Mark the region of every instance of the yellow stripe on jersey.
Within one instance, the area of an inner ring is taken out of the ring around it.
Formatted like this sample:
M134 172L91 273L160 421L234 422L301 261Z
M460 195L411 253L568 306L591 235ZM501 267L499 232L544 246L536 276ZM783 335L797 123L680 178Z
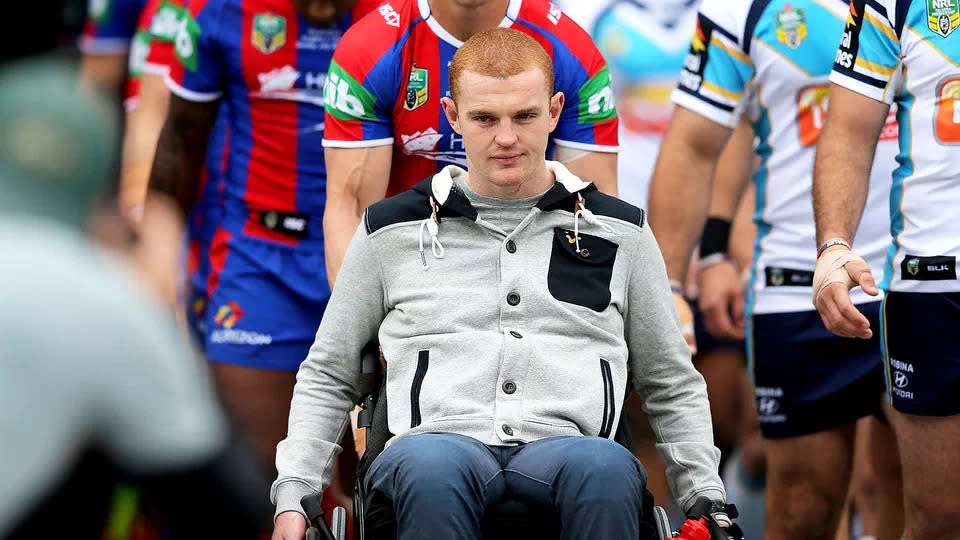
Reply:
M898 38L888 24L872 15L870 12L865 10L864 19L867 21L878 30L888 37L893 43L900 43Z
M756 36L754 36L752 41L764 45L770 52L774 53L808 77L814 78L812 74L795 62L768 43Z
M737 60L747 65L752 66L753 64L752 60L737 48L729 46L718 38L715 33L711 38L710 44L716 46Z
M813 0L814 3L818 5L826 11L830 13L836 17L841 20L846 21L846 17L849 10L847 9L843 9L839 12L834 8L835 4L831 2L829 5L822 0Z
M960 69L960 63L953 59L936 46L929 38L909 25L905 25L905 28L914 33L918 39L924 42L948 62L954 66Z
M889 77L893 75L895 68L888 67L868 61L858 56L855 62L855 66L857 66L875 73Z
M741 95L742 94L728 90L708 81L703 81L701 85L702 88L734 102L739 102Z

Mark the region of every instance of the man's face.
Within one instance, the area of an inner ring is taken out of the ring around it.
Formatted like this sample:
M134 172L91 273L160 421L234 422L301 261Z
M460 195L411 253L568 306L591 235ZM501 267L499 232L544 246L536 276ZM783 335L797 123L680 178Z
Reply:
M531 177L543 166L549 135L556 125L564 100L562 92L551 96L546 87L545 76L540 69L533 68L506 79L481 75L465 70L460 75L458 99L455 104L451 98L443 98L443 106L451 125L463 138L471 178L492 183L499 188L518 186Z
M326 26L331 24L341 17L348 13L354 6L357 0L291 0L297 11L301 14L312 24L316 26Z

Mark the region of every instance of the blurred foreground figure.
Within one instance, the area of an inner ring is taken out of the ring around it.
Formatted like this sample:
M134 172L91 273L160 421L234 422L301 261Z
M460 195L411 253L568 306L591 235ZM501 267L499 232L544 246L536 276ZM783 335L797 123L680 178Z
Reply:
M187 525L187 515L200 507L229 519L217 521L217 537L252 538L263 517L259 500L265 490L249 457L232 444L228 422L219 409L203 367L179 338L172 315L157 307L132 272L119 261L97 250L83 231L98 197L108 183L117 128L108 107L76 92L73 74L61 65L39 63L17 66L0 73L0 302L0 500L0 538L99 538L112 485L120 478L138 484L175 531ZM190 537L212 533L191 523Z

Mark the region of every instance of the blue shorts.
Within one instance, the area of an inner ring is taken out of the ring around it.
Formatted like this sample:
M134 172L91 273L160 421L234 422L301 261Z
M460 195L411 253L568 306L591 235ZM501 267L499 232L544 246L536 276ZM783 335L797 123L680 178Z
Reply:
M195 346L202 350L205 350L207 324L206 317L208 300L207 291L207 284L211 269L209 254L209 248L210 242L192 238L189 242L188 260L186 276L186 297L184 303L189 334Z
M749 320L748 337L748 354L753 376L755 398L763 437L770 439L794 437L822 431L854 422L861 417L873 414L880 415L883 390L883 370L879 334L879 301L856 306L870 321L874 336L869 340L837 337L826 329L818 313L814 310L797 312L753 315Z
M897 411L908 414L928 416L947 416L960 414L960 316L960 293L920 293L888 292L883 302L881 326L887 395L888 400Z
M305 246L292 247L261 239L232 235L224 229L218 229L209 250L212 268L209 284L209 299L206 317L206 355L209 361L269 370L296 371L312 345L330 295L321 243L312 249Z

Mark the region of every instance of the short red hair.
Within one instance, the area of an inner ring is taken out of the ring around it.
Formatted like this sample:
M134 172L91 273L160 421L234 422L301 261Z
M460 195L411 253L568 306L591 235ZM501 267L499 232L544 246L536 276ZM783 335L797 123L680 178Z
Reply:
M482 75L504 79L527 71L532 68L540 69L544 73L548 94L552 96L554 92L554 76L552 59L538 42L525 33L508 28L497 27L479 32L466 41L455 54L449 68L450 90L451 96L455 102L460 90L459 79L463 71L469 71Z

